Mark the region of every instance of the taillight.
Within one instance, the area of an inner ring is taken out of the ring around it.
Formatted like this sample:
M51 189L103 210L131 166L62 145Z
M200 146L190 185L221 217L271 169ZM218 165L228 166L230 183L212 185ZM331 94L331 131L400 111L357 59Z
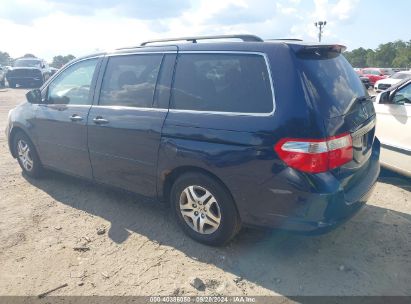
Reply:
M349 162L353 159L353 154L352 139L350 134L344 134L324 139L298 139L286 138L281 140L275 145L274 149L282 160L289 166L298 170L311 173L319 173L328 171L341 166Z

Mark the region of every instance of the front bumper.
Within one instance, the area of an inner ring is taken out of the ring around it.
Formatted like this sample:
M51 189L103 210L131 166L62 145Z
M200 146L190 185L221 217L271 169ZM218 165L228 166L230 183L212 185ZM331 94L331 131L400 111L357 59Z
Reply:
M10 82L12 82L16 84L27 84L38 83L42 81L42 77L40 76L26 76L24 77L7 77L7 81Z

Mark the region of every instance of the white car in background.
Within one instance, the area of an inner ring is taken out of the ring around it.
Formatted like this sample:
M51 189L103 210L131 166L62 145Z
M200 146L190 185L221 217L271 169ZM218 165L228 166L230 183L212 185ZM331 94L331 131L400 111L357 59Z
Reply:
M381 143L381 152L380 159L381 165L397 172L411 177L411 79L407 79L391 87L387 90L377 95L374 104L377 116L377 120L376 135L379 139Z
M411 78L411 71L402 71L394 74L387 78L379 80L374 84L374 89L377 93L383 91L387 89L393 85L400 82L401 81L408 78Z
M4 87L5 85L5 77L6 73L4 67L3 68L0 64L0 87Z

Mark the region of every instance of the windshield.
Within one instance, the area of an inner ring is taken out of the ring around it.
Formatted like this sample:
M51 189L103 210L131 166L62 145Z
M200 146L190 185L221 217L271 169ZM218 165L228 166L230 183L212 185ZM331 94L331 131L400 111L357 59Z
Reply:
M16 60L14 64L14 67L39 67L41 66L41 62L40 60L36 60L20 59L21 60Z
M391 78L396 79L403 79L410 78L411 76L411 72L410 74L406 73L396 73L392 75Z
M341 116L346 114L358 97L368 97L368 93L365 88L360 79L343 55L334 53L334 56L328 55L315 58L314 56L300 56L302 75L303 80L309 93L311 98L320 111L325 115L329 117Z

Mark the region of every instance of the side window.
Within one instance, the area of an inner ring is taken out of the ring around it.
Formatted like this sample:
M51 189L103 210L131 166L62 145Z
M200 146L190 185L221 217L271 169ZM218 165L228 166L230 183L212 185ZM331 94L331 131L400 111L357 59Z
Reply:
M394 103L403 104L411 104L411 84L409 84L407 85L396 92L394 98Z
M152 107L155 88L163 56L162 54L146 54L142 55L136 55L116 56L109 59L102 83L99 105L121 106L138 107Z
M62 72L48 87L48 96L47 101L51 104L60 104L83 105L90 105L91 103L90 88L98 59L92 59L86 60L74 64Z
M270 80L265 60L263 56L255 54L181 54L178 58L174 84L171 108L176 109L206 111L253 113L270 113L273 109L273 99Z

